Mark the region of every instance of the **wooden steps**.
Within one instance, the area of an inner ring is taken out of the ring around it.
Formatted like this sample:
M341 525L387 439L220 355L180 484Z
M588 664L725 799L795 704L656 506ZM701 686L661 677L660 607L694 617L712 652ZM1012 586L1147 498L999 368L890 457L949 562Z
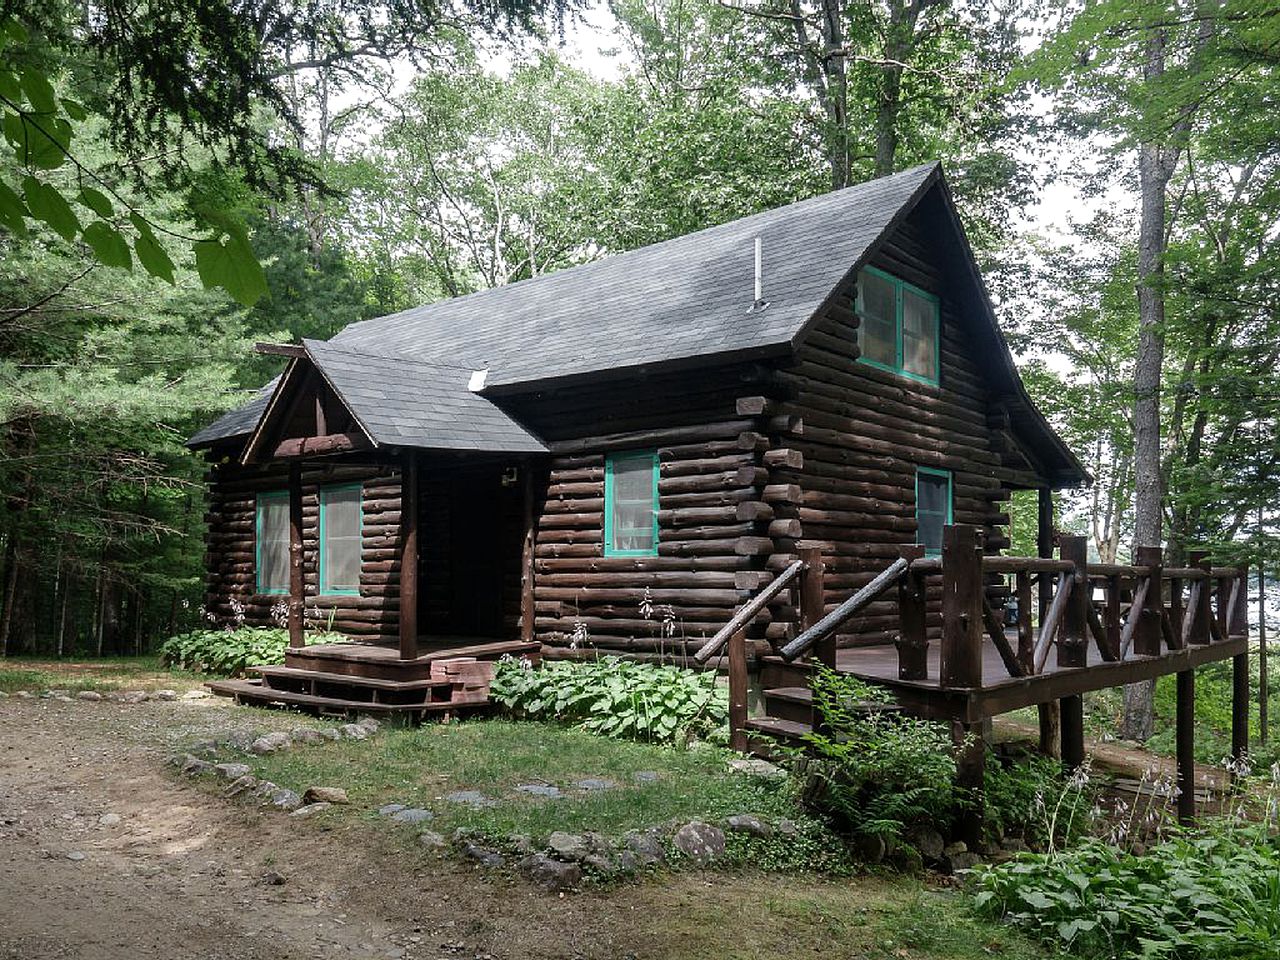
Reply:
M793 741L797 742L804 736L812 731L811 724L770 716L748 718L745 724L745 728L752 733L764 734L782 741Z
M274 689L254 680L228 680L205 683L207 687L217 695L232 697L238 703L262 706L278 706L295 707L320 714L335 715L376 714L413 716L422 714L448 712L467 705L452 702L384 703L362 700L348 700L331 696L318 696L292 691ZM470 706L483 705L488 702L486 697L482 703Z
M812 692L810 688L803 686L767 688L762 690L766 713L770 717L809 725L812 721Z

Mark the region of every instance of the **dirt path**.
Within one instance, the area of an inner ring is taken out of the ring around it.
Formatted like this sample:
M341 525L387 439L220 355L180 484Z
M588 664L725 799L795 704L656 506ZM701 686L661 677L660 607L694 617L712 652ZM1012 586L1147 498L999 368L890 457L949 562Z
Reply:
M0 701L0 958L277 960L347 958L572 958L817 957L934 957L934 953L900 952L883 936L880 910L900 913L904 896L921 896L920 888L869 880L832 883L788 877L679 874L612 890L557 896L506 876L485 875L469 865L392 845L397 841L353 816L332 830L219 797L207 786L178 779L162 763L175 744L251 729L297 724L292 717L237 709L220 700L131 704L9 699ZM262 881L270 870L286 878L278 886Z

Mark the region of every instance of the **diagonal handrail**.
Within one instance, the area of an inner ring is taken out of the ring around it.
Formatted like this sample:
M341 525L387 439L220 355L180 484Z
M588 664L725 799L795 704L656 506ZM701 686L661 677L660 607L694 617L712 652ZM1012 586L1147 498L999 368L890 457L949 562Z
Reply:
M733 635L748 624L784 589L808 567L804 560L796 560L754 597L741 607L735 615L710 639L694 654L695 661L700 664L704 664L719 652Z
M906 558L899 558L851 597L781 649L780 654L785 661L792 661L832 633L840 626L885 591L896 584L907 573L912 561Z

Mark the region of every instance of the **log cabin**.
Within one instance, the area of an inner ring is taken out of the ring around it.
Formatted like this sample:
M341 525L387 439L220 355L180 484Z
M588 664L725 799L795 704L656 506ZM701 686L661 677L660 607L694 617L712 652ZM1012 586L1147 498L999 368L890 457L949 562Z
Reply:
M576 267L350 325L330 340L258 347L283 359L283 373L254 400L209 425L189 441L209 462L207 609L212 617L264 625L287 619L293 644L285 667L264 678L261 696L305 705L329 700L413 711L432 696L393 685L429 682L433 658L518 653L720 663L763 679L765 716L748 717L742 684L734 691L735 731L797 736L810 720L804 669L821 662L892 685L910 708L970 727L995 712L1066 697L1196 662L1240 653L1236 595L1220 603L1222 638L1211 647L1203 609L1181 644L1184 609L1155 563L1089 574L1081 540L1066 537L1055 560L1051 491L1087 483L1087 472L1028 397L1001 332L940 165L934 163ZM1039 490L1040 557L1003 567L1011 495L1016 490ZM1181 572L1208 604L1211 582L1239 583L1237 569ZM351 645L304 646L304 626L340 630ZM1020 622L1010 637L998 618L1003 589L1019 597ZM1179 633L1162 659L1160 612L1169 603ZM1039 580L1039 633L1032 625L1032 580ZM1099 575L1110 599L1092 601ZM1069 680L1106 667L1103 679ZM1097 625L1098 651L1085 638Z

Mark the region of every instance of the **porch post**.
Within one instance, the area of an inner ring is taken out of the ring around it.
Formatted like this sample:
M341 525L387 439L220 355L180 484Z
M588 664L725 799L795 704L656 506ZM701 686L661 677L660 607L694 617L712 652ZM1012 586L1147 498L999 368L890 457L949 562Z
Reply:
M418 477L416 452L411 450L403 452L401 470L401 537L399 615L399 655L401 659L410 660L417 658L418 625L417 621L418 601L418 548L417 539L418 517Z
M520 466L523 476L523 526L521 570L520 623L520 640L525 643L532 642L535 636L534 559L535 519L535 494L532 462L527 461Z
M1060 731L1060 705L1056 700L1037 705L1040 734L1040 752L1047 756L1061 756ZM1038 488L1037 545L1037 555L1041 558L1052 558L1054 546L1054 507L1051 488ZM1050 590L1052 579L1049 575L1041 575L1039 582L1038 624L1043 624L1051 601Z
M289 647L304 647L304 565L301 463L295 461L289 465L289 531L290 535L289 558L289 586L288 623Z
M1246 651L1233 657L1232 712L1232 754L1235 759L1241 760L1248 751L1249 725L1248 709L1250 690L1249 667L1249 653L1246 645ZM1248 599L1249 571L1247 566L1240 566L1234 590L1235 607L1229 611L1227 634L1232 637L1248 637Z

